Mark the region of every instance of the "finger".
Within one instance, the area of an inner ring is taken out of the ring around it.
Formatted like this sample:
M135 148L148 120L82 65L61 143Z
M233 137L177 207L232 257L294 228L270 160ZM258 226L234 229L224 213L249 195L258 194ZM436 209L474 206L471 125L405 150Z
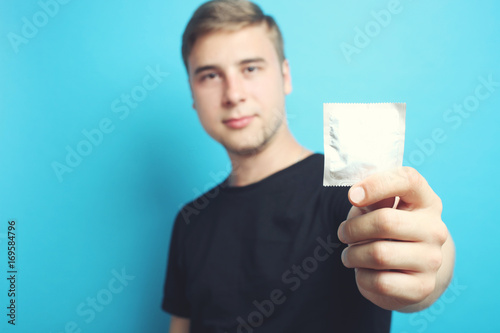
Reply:
M338 231L339 240L346 244L351 244L364 241L383 239L391 239L403 241L423 241L428 239L429 235L433 235L432 228L436 228L440 226L428 226L428 218L426 214L422 214L416 211L411 212L388 208L383 208L372 212L348 219L340 224Z
M436 272L442 264L442 253L440 247L421 243L386 241L376 241L347 247L342 251L342 261L345 266L349 268L361 268L379 270L395 270L407 272Z
M432 293L435 287L435 280L431 275L415 274L392 271L380 271L368 269L356 269L356 282L361 293L367 298L373 301L376 300L378 305L384 307L384 303L386 304L385 308L394 307L394 301L397 300L401 307L420 302ZM384 297L388 300L384 302Z
M382 200L399 196L401 200L398 208L405 209L410 209L416 206L423 207L431 206L441 202L438 196L434 192L423 177L414 169L409 167L403 167L394 170L382 172L369 176L360 182L351 187L348 194L349 199L354 206L362 207L372 205Z
M397 198L388 198L371 205L363 207L360 207L352 206L347 218L348 219L379 209L384 208L396 208L399 202L399 197L395 197Z

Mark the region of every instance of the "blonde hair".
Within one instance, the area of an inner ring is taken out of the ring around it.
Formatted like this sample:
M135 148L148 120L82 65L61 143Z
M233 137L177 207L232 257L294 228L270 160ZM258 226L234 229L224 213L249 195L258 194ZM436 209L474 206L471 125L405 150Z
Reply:
M182 56L186 69L189 74L188 59L197 38L205 34L216 31L236 31L248 26L266 24L268 29L269 37L275 48L281 64L285 59L283 37L275 21L271 16L265 15L259 6L247 0L212 0L201 5L194 13L186 27L182 37Z

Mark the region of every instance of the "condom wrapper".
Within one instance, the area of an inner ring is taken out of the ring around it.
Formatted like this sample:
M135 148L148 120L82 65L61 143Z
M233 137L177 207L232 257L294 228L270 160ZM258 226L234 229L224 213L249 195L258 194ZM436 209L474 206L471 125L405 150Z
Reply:
M374 173L392 169L402 166L404 147L406 103L326 103L323 105L324 111L324 147L325 157L323 186L351 186Z

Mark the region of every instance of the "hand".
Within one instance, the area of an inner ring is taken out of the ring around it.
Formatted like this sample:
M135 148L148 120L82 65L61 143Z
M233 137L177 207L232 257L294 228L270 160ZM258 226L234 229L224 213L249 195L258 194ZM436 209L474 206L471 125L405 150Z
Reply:
M378 306L391 310L399 310L423 302L433 294L439 284L438 273L443 261L443 245L449 237L448 231L441 219L442 205L440 198L435 194L426 181L416 170L408 167L404 167L391 171L372 175L352 187L349 191L349 199L353 206L349 212L348 219L341 224L338 230L339 240L349 245L342 253L343 264L349 268L355 268L357 285L362 295ZM444 290L451 277L452 268L444 274L447 280L444 285L426 306L430 305ZM397 208L392 208L397 195L400 199Z

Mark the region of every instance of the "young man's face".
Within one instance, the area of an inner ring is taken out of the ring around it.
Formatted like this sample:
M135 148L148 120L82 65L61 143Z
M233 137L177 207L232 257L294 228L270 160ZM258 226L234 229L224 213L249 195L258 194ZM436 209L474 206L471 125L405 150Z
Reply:
M193 99L193 106L196 110L202 125L209 135L219 142L231 153L240 155L251 154L263 148L286 128L285 115L285 95L291 92L291 83L288 62L281 63L266 30L267 26L263 24L258 26L250 26L234 32L215 32L199 37L196 41L188 58L190 82Z

